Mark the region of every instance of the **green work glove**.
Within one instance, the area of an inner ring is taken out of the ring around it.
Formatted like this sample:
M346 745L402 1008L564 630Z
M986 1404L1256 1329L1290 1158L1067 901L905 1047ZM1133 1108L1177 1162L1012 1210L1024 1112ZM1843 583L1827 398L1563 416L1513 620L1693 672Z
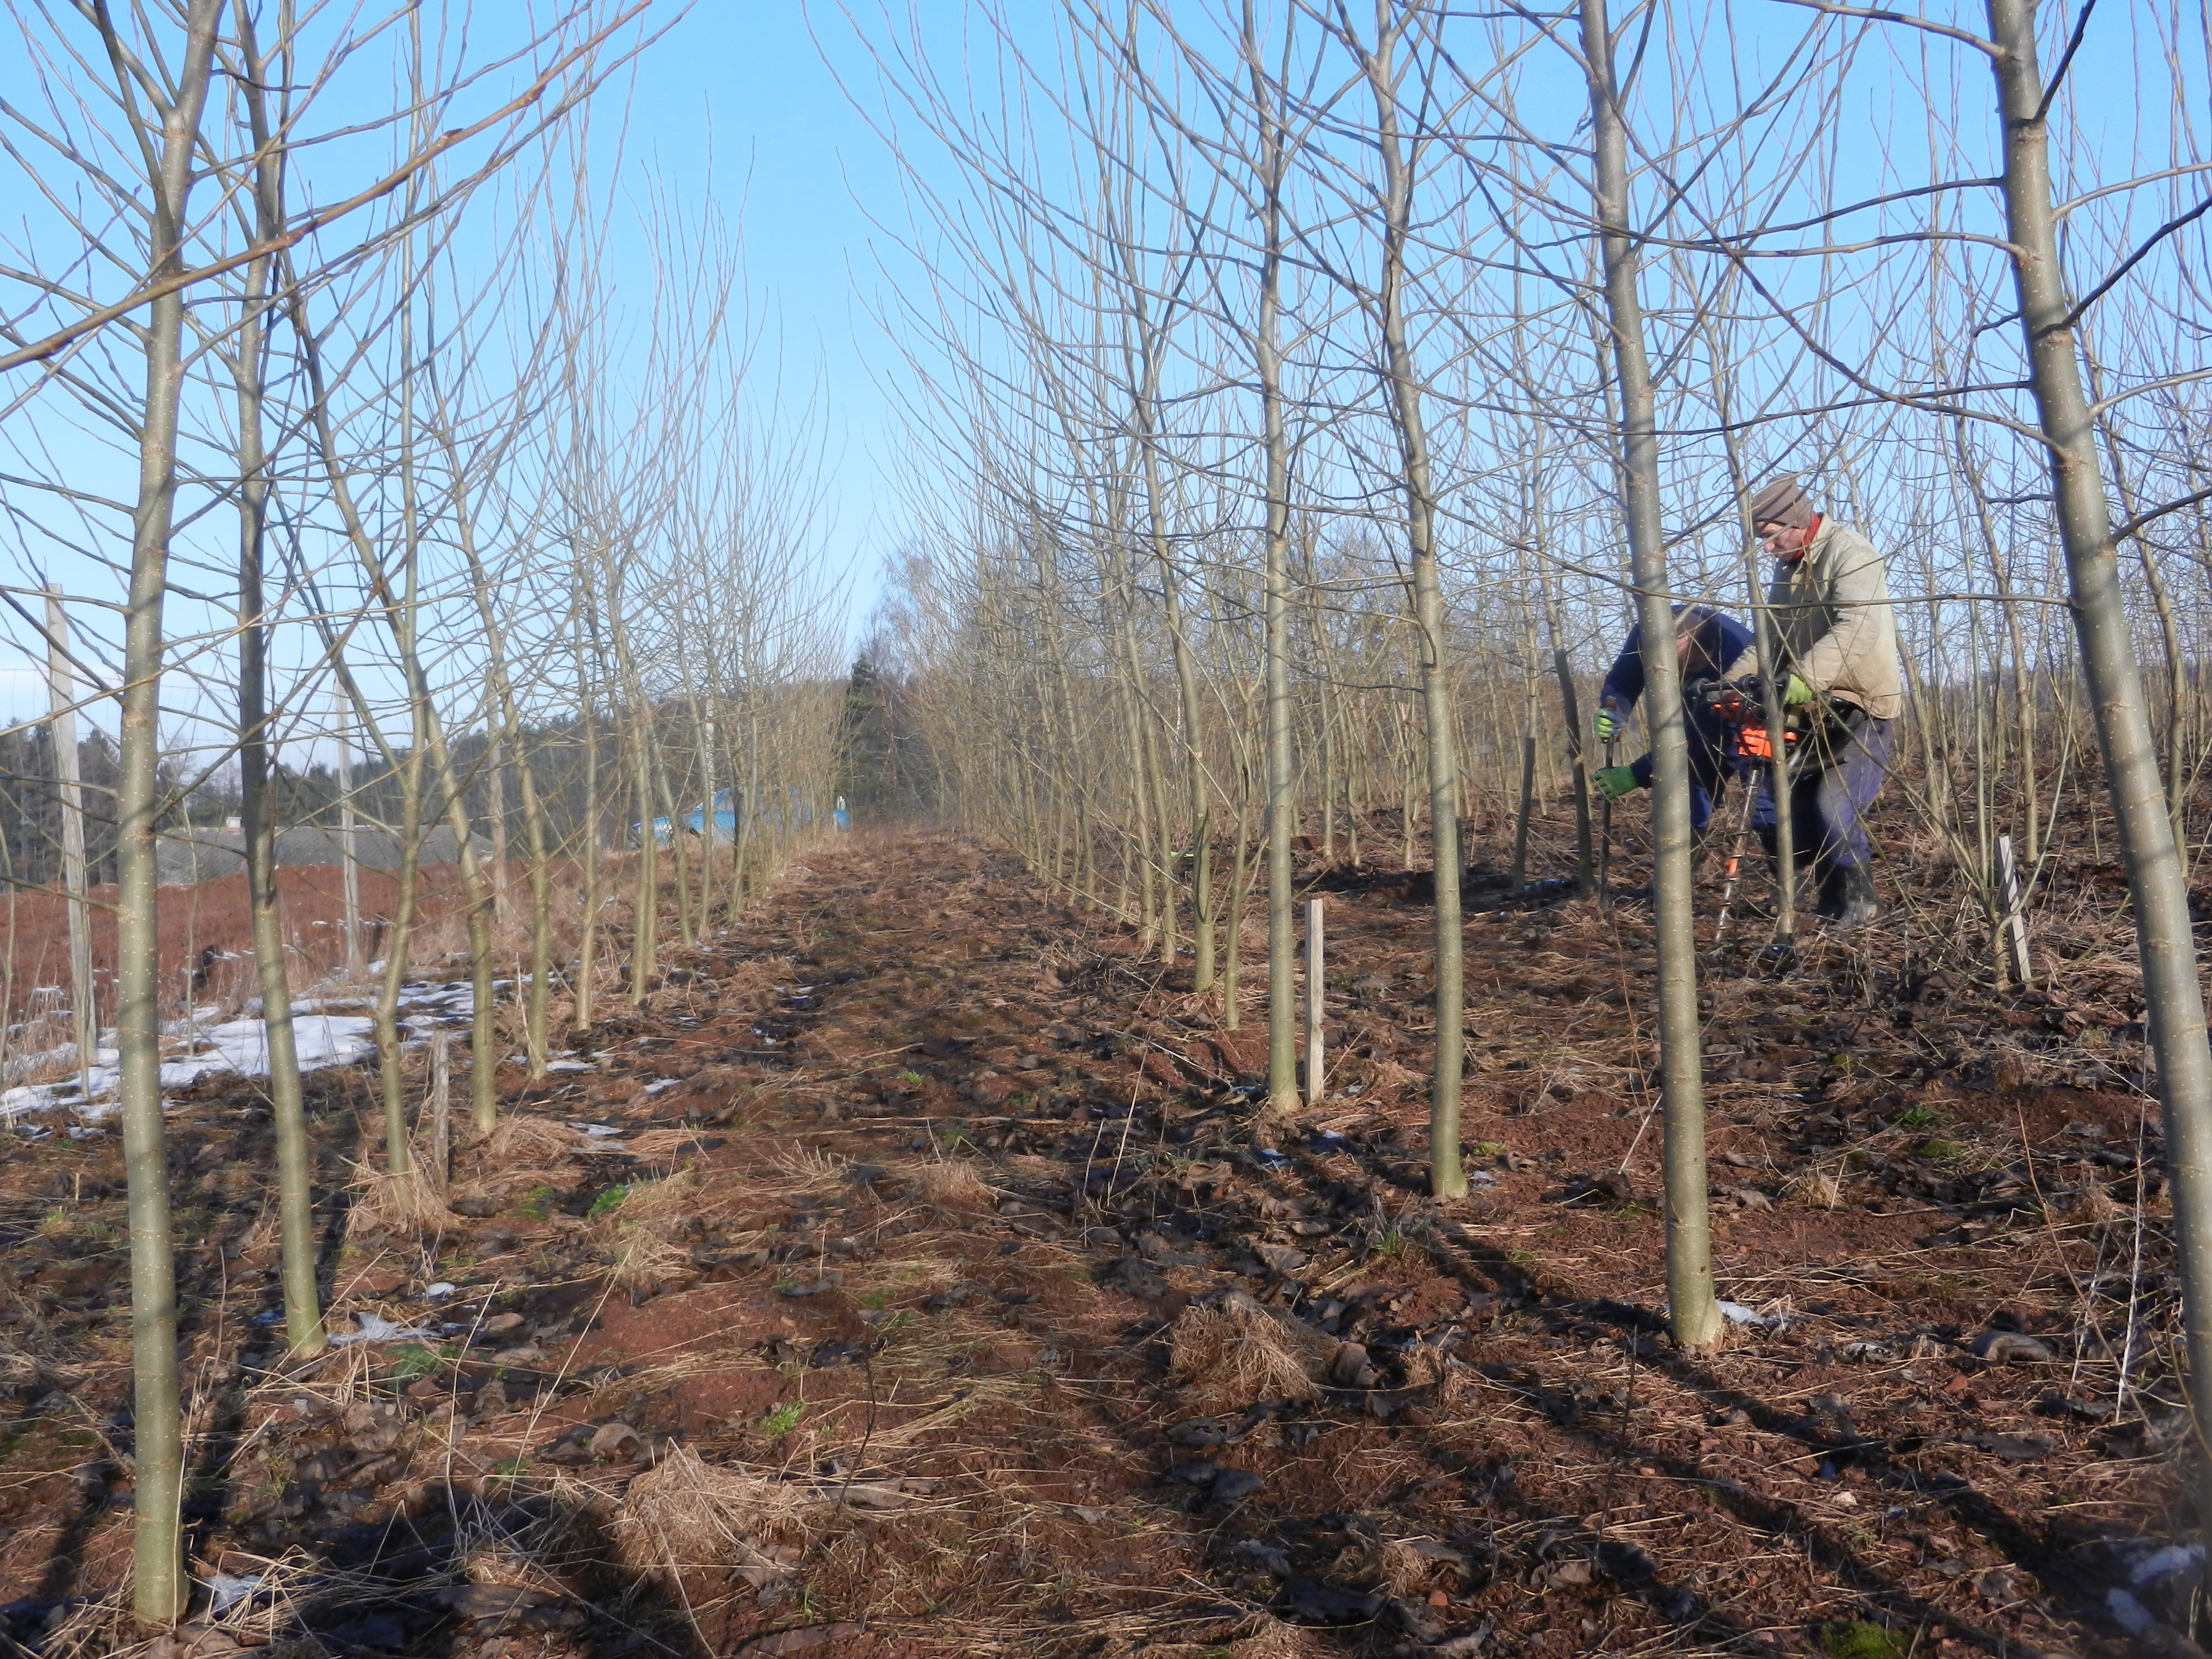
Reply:
M1793 672L1789 676L1783 698L1785 706L1794 707L1809 704L1814 700L1814 692L1801 676Z
M1617 799L1631 793L1638 787L1632 767L1626 765L1601 768L1596 774L1596 783L1601 793L1608 799Z
M1617 738L1622 728L1622 720L1610 707L1601 707L1595 716L1594 727L1595 736L1601 744L1609 744Z

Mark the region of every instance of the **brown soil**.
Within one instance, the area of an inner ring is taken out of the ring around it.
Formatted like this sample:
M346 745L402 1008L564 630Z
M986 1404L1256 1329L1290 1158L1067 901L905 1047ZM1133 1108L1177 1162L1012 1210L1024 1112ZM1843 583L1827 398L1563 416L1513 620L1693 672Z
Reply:
M1666 1339L1657 1122L1650 1121L1648 921L1578 902L1469 921L1468 1197L1426 1196L1426 909L1407 878L1308 869L1329 901L1331 1092L1317 1109L1259 1118L1260 1032L1229 1033L1121 927L1052 902L1012 859L945 836L819 847L709 949L668 955L665 986L575 1044L599 1063L532 1090L504 1073L508 1114L543 1126L455 1158L450 1228L423 1238L345 1227L345 1158L374 1154L365 1078L316 1080L333 1328L364 1311L451 1329L285 1366L255 1316L275 1306L265 1115L239 1082L210 1083L170 1119L198 1455L187 1502L201 1572L265 1573L283 1595L231 1608L203 1640L359 1654L1238 1655L1688 1651L1866 1656L2126 1652L2106 1592L2126 1583L2134 1541L2179 1534L2172 1297L2156 1128L2128 1079L2142 1063L2124 975L2012 1000L1891 956L1895 940L1814 941L1786 978L1731 948L1708 974L1716 1284L1763 1318L1702 1355ZM13 1150L0 1176L0 1381L10 1384L0 1502L0 1631L25 1644L109 1632L130 1528L126 1290L115 1143L53 1138ZM2135 1592L2173 1617L2187 1573ZM605 1147L558 1125L618 1125Z
M246 878L242 874L162 890L158 951L165 983L180 998L189 986L196 1000L234 1002L256 992ZM68 973L67 902L57 893L21 890L10 898L0 898L0 961L11 953L12 1018L40 1009L40 988L65 987ZM343 875L339 866L280 868L277 888L283 933L294 952L293 982L299 988L343 965ZM104 1022L112 1024L112 981L115 962L114 885L91 889L93 958ZM374 957L397 907L398 884L392 874L363 868L358 874L364 954ZM463 909L459 866L434 866L417 872L416 925L428 928Z

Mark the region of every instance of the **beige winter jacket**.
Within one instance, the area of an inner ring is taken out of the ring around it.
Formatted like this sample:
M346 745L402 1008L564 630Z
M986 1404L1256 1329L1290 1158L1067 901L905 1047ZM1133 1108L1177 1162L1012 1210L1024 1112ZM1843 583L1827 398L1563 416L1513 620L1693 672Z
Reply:
M1892 720L1901 714L1904 702L1895 623L1882 557L1864 534L1826 518L1802 559L1779 566L1767 594L1786 663L1815 691L1831 701L1858 706L1875 719ZM1747 650L1727 672L1730 678L1757 672L1756 650Z

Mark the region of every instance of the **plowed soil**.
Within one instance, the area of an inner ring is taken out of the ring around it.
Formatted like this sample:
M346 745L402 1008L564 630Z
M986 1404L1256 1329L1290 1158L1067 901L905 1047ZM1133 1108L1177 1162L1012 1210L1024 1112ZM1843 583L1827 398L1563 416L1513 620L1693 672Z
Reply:
M1707 969L1715 1280L1736 1316L1715 1352L1685 1353L1667 1339L1646 919L1581 900L1470 917L1466 1198L1427 1196L1428 911L1417 878L1308 866L1301 880L1328 902L1327 1097L1297 1114L1264 1115L1264 963L1248 945L1242 1030L1114 920L1054 903L1012 857L945 835L819 846L721 937L667 957L663 988L586 1034L544 1086L504 1073L506 1120L489 1144L456 1150L444 1206L422 1230L372 1219L349 1159L377 1160L366 1075L317 1079L330 1325L413 1328L288 1364L276 1344L266 1112L235 1079L187 1097L170 1120L197 1453L186 1501L196 1577L239 1593L218 1611L204 1588L173 1653L906 1655L1795 1653L1882 1656L2180 1651L2191 1575L2159 1547L2182 1533L2172 1287L2156 1118L2141 1089L2141 1029L2123 969L2016 998L1917 967L1884 930L1810 944L1788 974L1732 941ZM86 1651L131 1640L117 1610L132 1504L119 1156L107 1136L16 1146L5 1164L0 1631L31 1651Z

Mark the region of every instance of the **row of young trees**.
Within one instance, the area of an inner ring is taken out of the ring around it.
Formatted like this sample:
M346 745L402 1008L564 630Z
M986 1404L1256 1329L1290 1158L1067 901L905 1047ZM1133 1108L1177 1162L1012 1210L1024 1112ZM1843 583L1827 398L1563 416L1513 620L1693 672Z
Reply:
M2202 16L2165 5L2107 12L2007 0L1953 19L1814 0L1462 9L1422 0L1068 0L1048 33L990 5L959 66L884 15L862 32L874 78L856 101L909 165L909 250L939 277L894 314L916 385L915 539L895 575L893 611L920 726L950 799L1071 894L1121 913L1236 1022L1246 890L1265 895L1271 1097L1296 1101L1291 841L1303 828L1334 853L1371 805L1398 806L1407 859L1425 817L1436 872L1431 1182L1440 1198L1461 1194L1461 835L1513 824L1512 875L1524 873L1531 800L1571 794L1581 884L1592 884L1590 682L1632 621L1662 639L1681 601L1763 614L1747 495L1778 471L1806 475L1823 507L1887 550L1911 696L1893 782L1964 878L1931 931L1990 933L2005 915L1993 844L2009 834L2035 874L2069 819L2109 823L2133 897L2201 1414L2212 1402L2212 1069L2188 908L2188 872L2209 827L2192 803L2208 738L2198 676L2212 538L2203 468L2206 154L2193 109L2212 63ZM1670 1322L1687 1349L1719 1339L1710 1267L1687 767L1674 660L1656 653L1643 705L1656 772L1651 811Z
M494 966L516 967L528 1070L541 1078L561 1029L588 1030L614 997L643 1000L667 933L690 944L726 921L799 842L827 822L841 711L839 597L820 556L817 410L804 397L775 402L730 234L710 209L653 194L629 208L619 135L595 132L593 110L661 24L642 0L586 0L559 9L333 9L283 0L9 5L19 59L1 107L22 214L0 274L0 428L11 569L0 590L10 644L52 680L54 708L9 734L9 792L67 847L89 821L116 882L111 900L81 857L10 876L65 886L74 921L111 904L117 933L113 1014L130 1213L137 1484L133 1607L150 1621L180 1613L181 1379L158 1072L162 1023L188 989L158 973L156 839L187 801L235 782L276 1130L285 1331L295 1353L322 1346L310 1156L275 878L279 820L380 830L399 853L374 988L387 1164L404 1170L410 1138L398 1003L418 916L416 866L434 830L458 856L475 997L471 1105L479 1131L496 1112ZM107 773L64 769L84 724L114 734ZM95 1046L88 957L73 992L82 1057Z

